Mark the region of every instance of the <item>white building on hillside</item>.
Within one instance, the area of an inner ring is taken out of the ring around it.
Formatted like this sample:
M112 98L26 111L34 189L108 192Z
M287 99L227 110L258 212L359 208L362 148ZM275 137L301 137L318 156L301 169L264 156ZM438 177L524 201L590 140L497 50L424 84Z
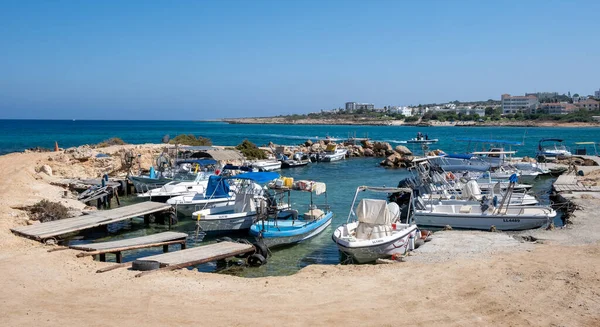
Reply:
M594 92L594 96L597 98L600 98L600 88L599 90Z
M503 114L514 114L519 112L528 113L535 112L536 107L539 103L537 98L535 95L517 96L512 96L509 94L503 94L501 97L502 108Z
M402 114L403 116L408 117L412 116L412 108L403 106L405 107L400 107L398 113Z

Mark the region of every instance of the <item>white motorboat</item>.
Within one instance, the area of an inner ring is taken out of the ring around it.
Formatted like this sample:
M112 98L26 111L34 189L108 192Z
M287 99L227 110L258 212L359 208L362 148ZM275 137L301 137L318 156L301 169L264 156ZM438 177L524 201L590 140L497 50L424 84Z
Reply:
M355 213L354 208L359 192L367 190L375 192L387 193L412 192L412 189L359 186L357 190L350 211L347 222L335 230L332 237L339 250L349 256L356 262L361 263L372 262L380 258L385 258L397 254L403 254L414 249L415 239L419 233L417 226L413 223L400 223L400 207L394 202L389 203L385 200L369 199L362 199L359 203Z
M546 158L570 157L572 154L563 143L563 139L550 138L546 139L541 139L538 144L538 150L537 155L538 161L545 161ZM548 142L552 142L552 144L548 144Z
M287 203L277 203L269 193L264 191L260 184L264 184L279 177L278 173L268 172L251 172L229 177L229 179L236 179L244 182L237 187L235 199L233 204L212 208L207 208L191 213L196 219L200 230L207 233L217 233L249 229L256 219L258 202L264 200L268 201L271 205L276 206L279 211L288 207Z
M550 222L556 216L556 212L552 208L543 206L514 206L508 205L498 208L493 206L464 204L428 204L423 201L415 201L414 219L419 226L426 226L443 227L448 225L454 228L471 229L488 230L493 226L500 230L522 230L538 228Z
M491 199L487 198L476 204L472 204L467 202L461 203L449 204L426 202L420 197L413 198L414 211L413 216L418 226L428 226L443 227L448 225L454 228L489 230L493 226L501 230L522 230L536 228L548 223L557 215L552 208L544 206L533 206L511 205L509 201L513 195L513 188L517 179L516 175L510 177L510 186L500 202L496 197ZM475 184L471 182L465 185L464 192L469 193Z
M429 139L428 135L426 133L425 135L420 132L418 132L415 138L410 139L406 141L402 141L399 143L410 144L430 144L437 143L439 139Z
M452 204L476 204L487 199L491 199L499 203L503 202L508 192L503 191L497 182L496 187L491 189L489 193L483 194L476 180L470 180L462 188L461 193L451 189L437 189L432 186L424 188L427 189L428 193L420 193L423 200L429 203ZM511 197L507 197L508 205L535 205L540 202L533 196L525 193L511 193ZM469 201L471 203L465 203L465 201Z
M263 160L261 161L253 162L251 166L259 171L270 171L277 170L281 169L281 162L277 160Z
M320 154L319 159L320 161L325 162L329 162L338 161L344 159L347 153L347 149L338 149L336 145L329 145L326 150L322 153Z
M178 215L186 217L191 217L193 212L205 209L216 208L235 204L235 193L231 191L225 177L213 175L209 177L208 184L205 192L203 193L190 194L173 197L167 200L167 203L173 206Z
M147 199L153 201L164 202L173 197L183 195L193 195L197 193L203 193L205 192L210 174L198 173L194 181L172 181L162 186L137 195L138 198Z

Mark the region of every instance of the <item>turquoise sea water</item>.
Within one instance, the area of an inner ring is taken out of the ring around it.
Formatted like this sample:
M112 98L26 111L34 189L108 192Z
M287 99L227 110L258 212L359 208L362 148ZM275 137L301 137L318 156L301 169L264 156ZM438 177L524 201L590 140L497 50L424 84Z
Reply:
M13 121L2 120L0 124L0 152L20 151L26 148L38 146L51 148L56 140L62 148L89 143L96 143L111 137L120 137L128 143L158 143L166 133L172 136L183 133L190 133L211 138L217 145L236 145L246 138L260 145L272 142L280 144L298 144L309 138L314 139L327 137L346 138L350 132L359 137L367 135L375 140L394 142L411 138L419 131L441 140L435 147L450 152L462 151L467 144L455 141L457 137L489 138L522 141L525 135L525 146L518 148L518 155L534 155L538 139L546 137L560 137L571 143L577 141L600 141L600 129L590 128L492 128L470 127L431 127L427 128L380 126L327 126L259 125L231 125L223 123L180 121ZM332 225L311 241L274 252L267 265L259 268L229 269L228 273L250 277L258 276L291 274L310 264L339 264L341 259L336 247L330 238L334 228L345 222L356 187L360 185L385 186L394 186L409 174L406 170L383 169L377 165L382 158L354 158L332 163L319 163L296 169L282 170L281 174L298 179L313 179L327 183L328 191L327 199L334 213ZM142 221L136 220L111 227L112 233L99 232L85 234L83 239L74 242L88 242L133 237L162 231L164 227L156 226L145 230ZM542 178L537 181L533 191L547 203L552 178ZM125 254L125 260L161 253L161 248L146 250L132 251ZM195 222L190 219L180 221L175 230L184 231L193 236L195 232ZM293 205L306 205L310 200L305 195L293 197ZM215 271L215 264L207 264L196 268L202 271ZM197 244L191 236L188 246L198 246L212 239L199 240ZM134 202L134 198L126 201ZM560 226L560 218L556 222ZM324 199L317 199L317 203Z
M129 143L159 143L164 135L190 134L199 135L212 139L215 145L235 145L247 138L258 145L267 144L271 141L277 144L297 144L309 139L324 138L328 136L336 138L345 138L354 133L358 137L367 136L374 140L385 141L393 144L414 137L417 132L427 133L430 138L439 138L439 143L433 147L452 152L459 152L465 149L465 142L456 142L457 137L488 138L521 141L525 140L525 146L519 148L519 155L533 155L539 139L551 137L563 138L569 146L578 141L589 141L600 142L600 128L538 128L516 127L433 127L367 126L301 125L234 125L216 122L174 121L78 121L44 120L0 120L0 154L22 150L36 146L53 148L55 140L62 147L67 147L97 143L112 137L119 137Z

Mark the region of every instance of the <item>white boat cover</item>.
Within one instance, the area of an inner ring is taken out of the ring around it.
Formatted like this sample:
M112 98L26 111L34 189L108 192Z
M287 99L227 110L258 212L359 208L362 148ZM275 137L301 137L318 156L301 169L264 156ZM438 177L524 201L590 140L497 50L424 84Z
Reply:
M362 199L357 208L358 225L356 231L356 239L375 239L384 237L390 235L392 231L391 226L392 220L392 216L385 200L367 199Z
M481 190L479 187L478 183L474 180L469 180L463 189L464 198L469 199L481 200L482 196Z
M252 194L237 194L235 198L234 209L234 213L252 212L256 211L256 205L254 199L254 195Z

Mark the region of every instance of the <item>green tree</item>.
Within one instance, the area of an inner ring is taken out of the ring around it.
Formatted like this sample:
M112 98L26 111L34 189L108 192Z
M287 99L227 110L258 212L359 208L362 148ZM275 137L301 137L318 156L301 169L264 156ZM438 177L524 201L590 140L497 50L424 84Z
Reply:
M260 149L253 143L246 139L242 142L242 143L237 146L236 145L236 149L240 151L246 158L251 160L254 159L266 159L266 155L264 151Z

